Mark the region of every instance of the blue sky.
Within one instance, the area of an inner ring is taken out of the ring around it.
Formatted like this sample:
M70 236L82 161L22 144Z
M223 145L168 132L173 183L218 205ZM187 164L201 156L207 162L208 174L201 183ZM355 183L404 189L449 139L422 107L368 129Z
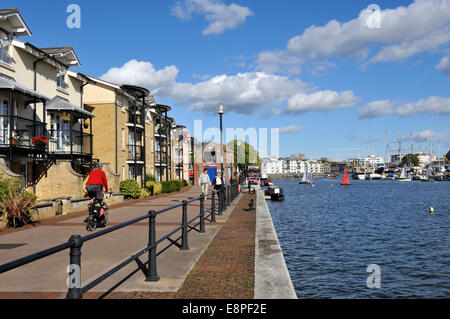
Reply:
M377 155L385 157L385 130L389 131L390 149L397 149L395 142L401 136L405 148L425 148L425 139L444 154L450 147L450 46L450 0L394 1L300 1L294 0L264 1L223 0L137 1L118 2L110 1L41 1L38 5L32 1L4 0L1 7L17 7L34 34L29 42L39 47L73 46L82 64L78 71L115 82L140 85L149 88L160 103L166 103L174 107L172 116L193 131L194 120L202 119L205 127L218 126L218 117L213 110L219 101L225 104L224 126L236 128L281 128L280 155L285 156L295 153L305 153L309 158L330 157L340 159L369 154L372 144ZM66 8L73 2L81 7L81 29L71 29L66 26ZM366 10L371 3L376 3L375 11Z

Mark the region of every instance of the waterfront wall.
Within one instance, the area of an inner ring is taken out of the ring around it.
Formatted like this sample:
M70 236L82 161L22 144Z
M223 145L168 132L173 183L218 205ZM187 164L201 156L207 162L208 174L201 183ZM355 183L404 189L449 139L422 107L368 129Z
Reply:
M255 256L255 299L298 299L289 274L275 228L262 190L257 190L256 231Z

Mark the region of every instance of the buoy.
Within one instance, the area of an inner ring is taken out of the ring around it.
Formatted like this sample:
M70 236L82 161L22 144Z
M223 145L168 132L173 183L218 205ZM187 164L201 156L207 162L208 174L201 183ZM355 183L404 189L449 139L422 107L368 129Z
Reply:
M434 215L434 208L432 207L429 208L430 214Z

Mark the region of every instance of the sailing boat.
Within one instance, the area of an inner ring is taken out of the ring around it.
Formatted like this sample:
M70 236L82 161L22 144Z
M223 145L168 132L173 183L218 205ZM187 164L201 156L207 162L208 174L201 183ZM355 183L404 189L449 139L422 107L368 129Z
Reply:
M412 180L410 176L409 175L408 173L407 175L406 165L404 168L403 166L402 172L398 180L401 182L410 182Z
M342 180L341 185L343 186L347 186L351 185L350 182L349 177L347 171L345 171L345 175L343 179Z
M299 184L310 184L311 180L310 182L310 176L308 172L305 172L301 181Z

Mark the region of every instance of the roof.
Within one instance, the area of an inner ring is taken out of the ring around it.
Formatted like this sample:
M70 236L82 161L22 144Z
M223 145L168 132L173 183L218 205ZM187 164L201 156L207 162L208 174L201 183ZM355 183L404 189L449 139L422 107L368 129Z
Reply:
M54 57L66 64L72 65L81 66L81 64L77 56L73 47L52 47L50 48L40 48L41 50L49 55Z
M18 83L12 78L2 75L0 75L0 89L6 89L18 91L32 98L37 101L47 101L50 99L49 98L23 85Z
M30 30L24 20L20 14L19 10L15 8L11 8L9 9L0 9L0 15L6 17L9 21L9 22L13 27L14 28L13 33L15 36L31 36L32 34Z
M56 95L53 99L48 102L46 107L47 111L72 111L81 115L84 117L94 118L95 116L91 113L76 106L72 104L67 100L61 97L57 96Z

